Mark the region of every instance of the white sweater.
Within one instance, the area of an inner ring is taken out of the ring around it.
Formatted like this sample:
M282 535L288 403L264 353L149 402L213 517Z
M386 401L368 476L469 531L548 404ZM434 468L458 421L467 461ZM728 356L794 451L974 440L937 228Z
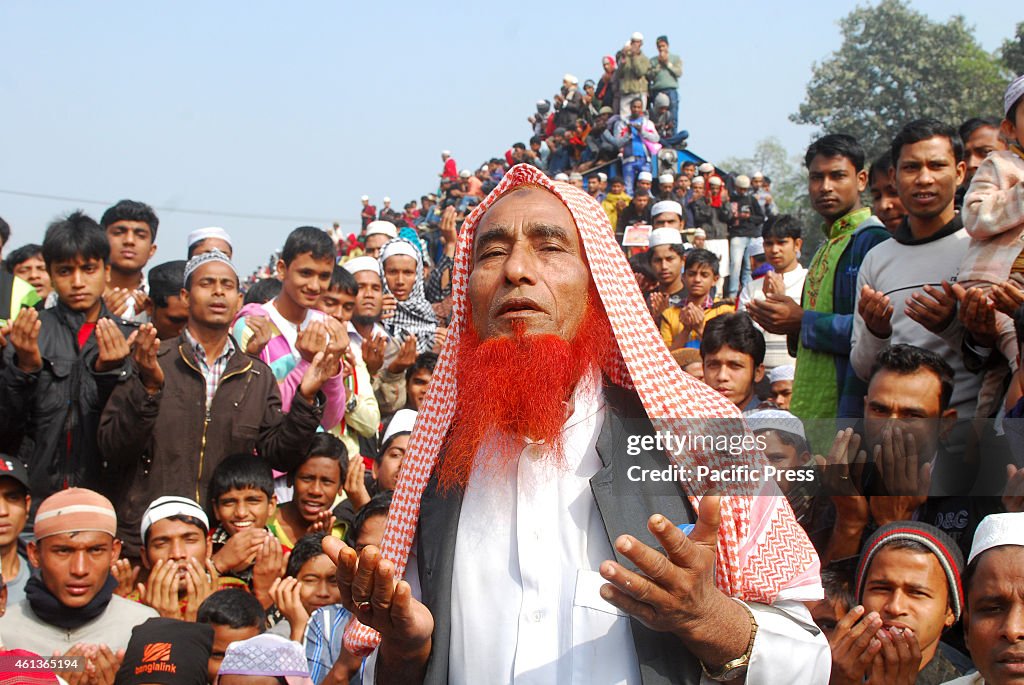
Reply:
M784 365L796 363L796 358L789 355L786 335L768 333L755 322L755 326L764 334L766 345L764 365L767 370ZM805 277L807 273L807 269L798 264L796 268L782 274L785 286L785 294L798 303L801 301ZM758 300L762 301L766 299L763 289L764 282L763 278L758 278L747 284L739 293L737 304L737 311L746 311L748 303L752 300Z
M923 287L928 284L941 288L941 281L956 282L960 265L971 238L962 227L950 234L924 242L910 244L908 230L905 223L893 238L877 245L868 252L861 266L857 283L857 304L863 286L867 285L889 297L894 309L892 316L892 335L887 339L878 338L868 330L862 317L856 312L851 343L851 362L857 375L867 382L878 353L890 345L909 344L932 351L948 362L955 372L954 387L951 405L963 417L973 416L980 387L980 377L965 370L959 347L962 329L957 318L939 336L932 333L905 314L906 304L915 292L923 292Z

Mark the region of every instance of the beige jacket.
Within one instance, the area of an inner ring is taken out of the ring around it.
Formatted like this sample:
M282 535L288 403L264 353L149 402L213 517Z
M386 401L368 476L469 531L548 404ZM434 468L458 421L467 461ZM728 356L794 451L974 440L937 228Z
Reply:
M42 622L32 610L27 599L12 606L0 620L0 632L3 636L4 646L8 649L22 649L46 656L56 653L64 654L75 643L107 644L112 651L127 648L133 628L152 617L157 617L158 613L150 607L113 595L106 609L99 617L75 630L69 631Z

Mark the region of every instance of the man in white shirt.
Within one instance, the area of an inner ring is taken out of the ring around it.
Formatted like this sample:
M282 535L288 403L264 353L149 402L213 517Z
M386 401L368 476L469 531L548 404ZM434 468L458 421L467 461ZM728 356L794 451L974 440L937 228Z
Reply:
M346 632L348 646L365 653L380 644L364 673L364 682L707 683L745 678L748 684L827 681L829 648L800 601L822 596L814 551L780 497L702 497L693 483L640 484L633 476L681 463L643 446L654 431L649 415L710 423L711 417L737 417L737 410L698 382L684 377L654 329L602 210L580 190L552 182L531 166L515 166L462 229L453 277L455 319L407 450L381 549L367 545L360 556L339 542L324 542L325 551L338 561L343 602L359 619ZM689 453L682 462L721 464L713 457ZM678 389L672 398L659 392L667 385Z

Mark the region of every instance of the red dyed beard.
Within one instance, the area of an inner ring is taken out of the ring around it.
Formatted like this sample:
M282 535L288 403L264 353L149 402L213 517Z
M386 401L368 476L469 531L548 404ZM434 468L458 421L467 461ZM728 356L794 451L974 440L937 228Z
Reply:
M512 335L481 341L471 323L460 340L456 375L458 398L453 424L438 469L439 486L442 492L465 488L474 470L476 454L485 439L492 438L499 453L488 460L485 467L496 472L520 455L522 438L545 442L557 459L563 457L562 428L570 414L570 400L581 378L593 368L604 368L613 339L607 317L592 293L582 321L574 337L568 341L553 334L526 335L525 324L513 323Z

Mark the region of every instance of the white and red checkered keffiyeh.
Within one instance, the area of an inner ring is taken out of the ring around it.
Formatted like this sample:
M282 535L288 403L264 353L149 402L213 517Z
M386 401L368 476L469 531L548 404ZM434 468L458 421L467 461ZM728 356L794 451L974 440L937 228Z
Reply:
M601 206L584 192L566 183L553 182L533 166L523 164L514 167L467 219L459 237L452 279L453 312L447 340L432 377L431 387L413 430L393 499L382 546L382 555L395 563L397 576L403 576L417 527L421 499L456 411L456 358L460 337L471 324L467 293L475 231L483 215L503 195L526 184L550 190L568 209L576 222L587 262L615 338L616 357L604 366L612 383L635 390L656 428L707 434L721 433L722 425L712 426L714 420L740 417L736 407L705 385L683 372L670 354L654 324L631 271ZM728 596L770 604L783 592L790 599L812 599L820 596L819 561L812 546L785 499L772 484L776 496L722 496L715 584ZM377 632L353 620L346 630L345 645L353 653L365 655L380 642ZM722 463L713 455L689 453L671 457L677 464L693 470L697 465ZM686 483L691 503L696 510L702 493L692 489L697 483Z

